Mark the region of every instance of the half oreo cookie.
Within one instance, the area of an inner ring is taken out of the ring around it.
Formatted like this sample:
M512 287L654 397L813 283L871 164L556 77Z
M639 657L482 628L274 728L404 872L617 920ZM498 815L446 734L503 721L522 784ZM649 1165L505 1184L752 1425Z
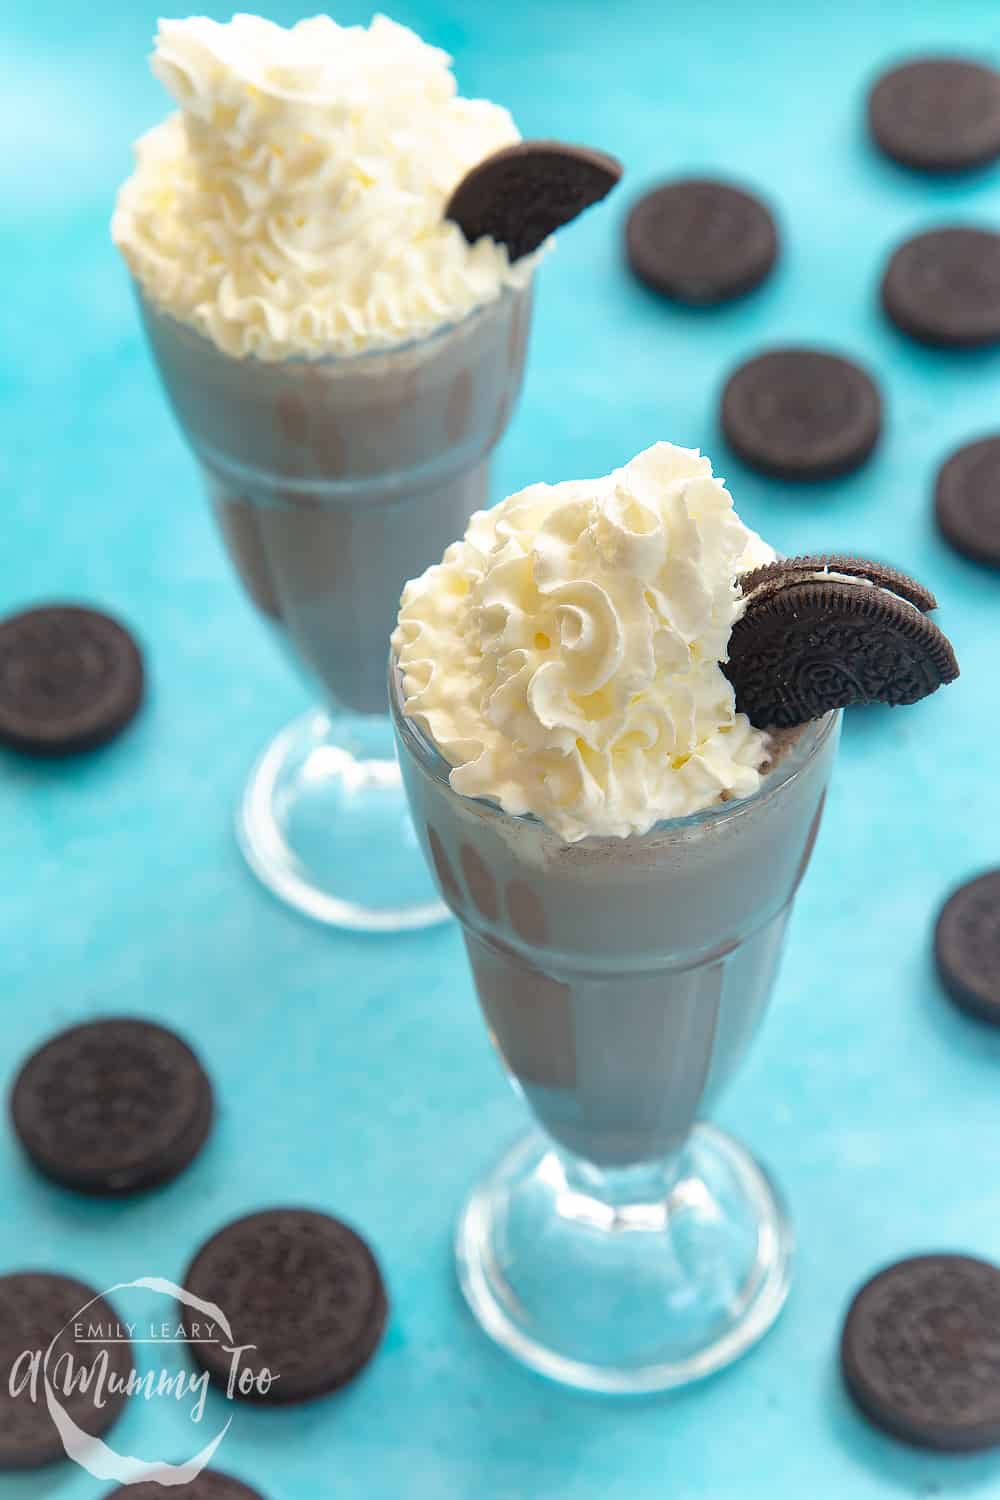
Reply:
M902 598L926 613L937 608L937 600L932 592L910 576L890 566L846 555L831 554L813 556L807 555L778 560L742 575L740 579L741 589L746 599L763 597L765 593L772 593L792 581L848 581L867 582Z
M882 565L845 557L817 556L778 562L744 575L740 582L747 601L746 612L733 629L723 670L734 686L737 707L759 728L785 728L808 722L834 709L874 702L896 705L913 704L958 676L959 668L949 641L924 612L934 607L934 596L914 579Z
M537 250L548 236L608 194L621 178L623 168L615 158L596 150L548 140L524 141L494 153L472 168L453 191L443 217L456 222L470 245L486 236L507 246L511 263Z

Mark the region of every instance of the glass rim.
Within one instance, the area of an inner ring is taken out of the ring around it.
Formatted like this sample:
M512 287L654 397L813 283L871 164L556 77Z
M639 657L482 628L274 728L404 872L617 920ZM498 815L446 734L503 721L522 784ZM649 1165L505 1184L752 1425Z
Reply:
M205 346L221 359L241 363L250 362L265 368L283 368L292 365L307 367L339 366L353 365L392 357L426 348L462 330L490 309L501 309L516 298L532 292L536 271L534 265L523 286L505 284L496 297L476 304L460 317L438 325L425 334L351 353L331 353L312 356L307 354L290 354L277 359L261 359L257 354L233 355L223 349L192 323L179 317L149 294L138 277L129 269L134 291L144 312L166 322L174 328Z
M794 783L809 766L826 743L842 715L842 709L833 709L818 720L808 722L801 737L763 778L758 789L749 796L716 803L695 812L658 821L643 834L629 834L628 838L648 838L735 817L762 805ZM391 716L400 742L423 770L453 795L491 815L517 823L530 823L548 827L535 813L514 814L508 812L492 799L485 797L469 797L454 791L450 783L452 767L416 719L405 713L402 689L402 670L394 647L390 647L388 666L388 694ZM596 838L612 837L615 844L623 841L619 836L589 835Z

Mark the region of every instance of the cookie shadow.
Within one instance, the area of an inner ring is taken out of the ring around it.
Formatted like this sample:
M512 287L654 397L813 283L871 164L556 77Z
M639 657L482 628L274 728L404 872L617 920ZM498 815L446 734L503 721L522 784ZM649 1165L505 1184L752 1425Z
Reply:
M745 307L776 301L776 294L781 272L780 259L762 279L750 287L728 294L718 301L688 302L652 287L634 273L626 255L622 260L622 265L629 276L634 296L641 301L646 312L671 322L687 333L701 334L714 323L721 323L727 313L737 312Z
M80 1192L52 1181L36 1169L21 1149L9 1150L3 1163L12 1200L25 1220L44 1227L43 1253L24 1257L32 1262L31 1269L60 1270L102 1290L115 1279L128 1280L128 1275L114 1277L115 1255L132 1235L147 1236L151 1225L183 1222L186 1215L195 1215L214 1202L226 1172L225 1153L217 1124L198 1157L174 1179L126 1194L107 1196ZM193 1242L181 1264L174 1258L144 1270L181 1279L186 1262L196 1247ZM95 1260L105 1269L94 1270ZM0 1500L4 1499L0 1473Z
M98 745L62 754L36 754L0 743L0 780L25 793L35 787L47 787L54 784L85 785L97 775L102 775L119 760L124 760L131 755L135 744L142 737L142 726L131 722L110 739Z
M844 1387L839 1369L832 1363L827 1370L823 1404L828 1416L828 1425L833 1439L852 1461L864 1466L885 1484L905 1495L926 1497L980 1490L984 1493L995 1493L1000 1476L1000 1452L970 1454L937 1452L912 1447L879 1431L856 1410Z
M935 196L941 203L949 199L964 206L965 195L971 187L996 186L997 160L993 160L960 167L950 171L933 174ZM867 151L872 151L882 169L884 184L905 184L912 187L923 208L927 204L928 170L901 161L883 152L872 142L866 129L859 134L859 139Z
M932 1030L952 1054L973 1062L1000 1068L1000 1027L961 1008L949 997L938 976L931 944L929 941L925 946L922 984L919 999L920 1006Z
M876 308L883 324L887 329L898 354L904 356L913 371L928 375L945 368L972 382L995 376L1000 365L1000 350L995 343L980 345L959 345L930 343L909 335L894 323L887 313L879 291L876 300Z

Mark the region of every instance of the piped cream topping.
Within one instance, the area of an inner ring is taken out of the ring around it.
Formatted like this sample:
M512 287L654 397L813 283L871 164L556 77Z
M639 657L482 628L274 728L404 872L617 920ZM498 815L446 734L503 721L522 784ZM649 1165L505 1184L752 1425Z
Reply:
M511 814L534 813L570 843L592 834L623 837L758 789L769 740L735 709L733 690L721 669L733 626L745 608L736 576L775 559L773 551L737 518L730 495L705 456L661 442L604 479L531 486L471 520L464 539L405 589L393 644L402 670L405 711L416 719L451 765L451 786L462 795L490 798Z
M538 255L510 264L506 248L485 237L472 247L442 213L453 189L474 164L521 138L508 111L487 101L459 98L448 55L382 15L367 27L342 27L324 15L285 28L253 15L237 15L226 25L202 17L161 21L151 66L180 109L137 142L137 169L120 191L111 233L137 280L153 303L206 335L227 354L268 359L351 354L421 338L531 279Z

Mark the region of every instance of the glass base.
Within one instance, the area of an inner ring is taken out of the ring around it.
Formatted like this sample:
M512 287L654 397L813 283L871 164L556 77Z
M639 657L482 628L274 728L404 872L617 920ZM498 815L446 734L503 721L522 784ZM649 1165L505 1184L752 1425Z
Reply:
M395 755L389 718L378 715L331 720L323 711L312 711L290 724L266 749L250 776L237 817L237 835L248 864L264 885L290 906L314 919L336 927L376 932L416 929L443 922L451 914L438 898L412 827Z
M560 1154L537 1132L518 1143L471 1196L460 1220L456 1247L459 1276L464 1295L484 1330L512 1355L544 1375L570 1386L608 1394L645 1394L681 1386L721 1370L749 1349L774 1324L788 1294L793 1238L782 1204L767 1175L742 1146L712 1125L698 1125L672 1163L607 1173Z

